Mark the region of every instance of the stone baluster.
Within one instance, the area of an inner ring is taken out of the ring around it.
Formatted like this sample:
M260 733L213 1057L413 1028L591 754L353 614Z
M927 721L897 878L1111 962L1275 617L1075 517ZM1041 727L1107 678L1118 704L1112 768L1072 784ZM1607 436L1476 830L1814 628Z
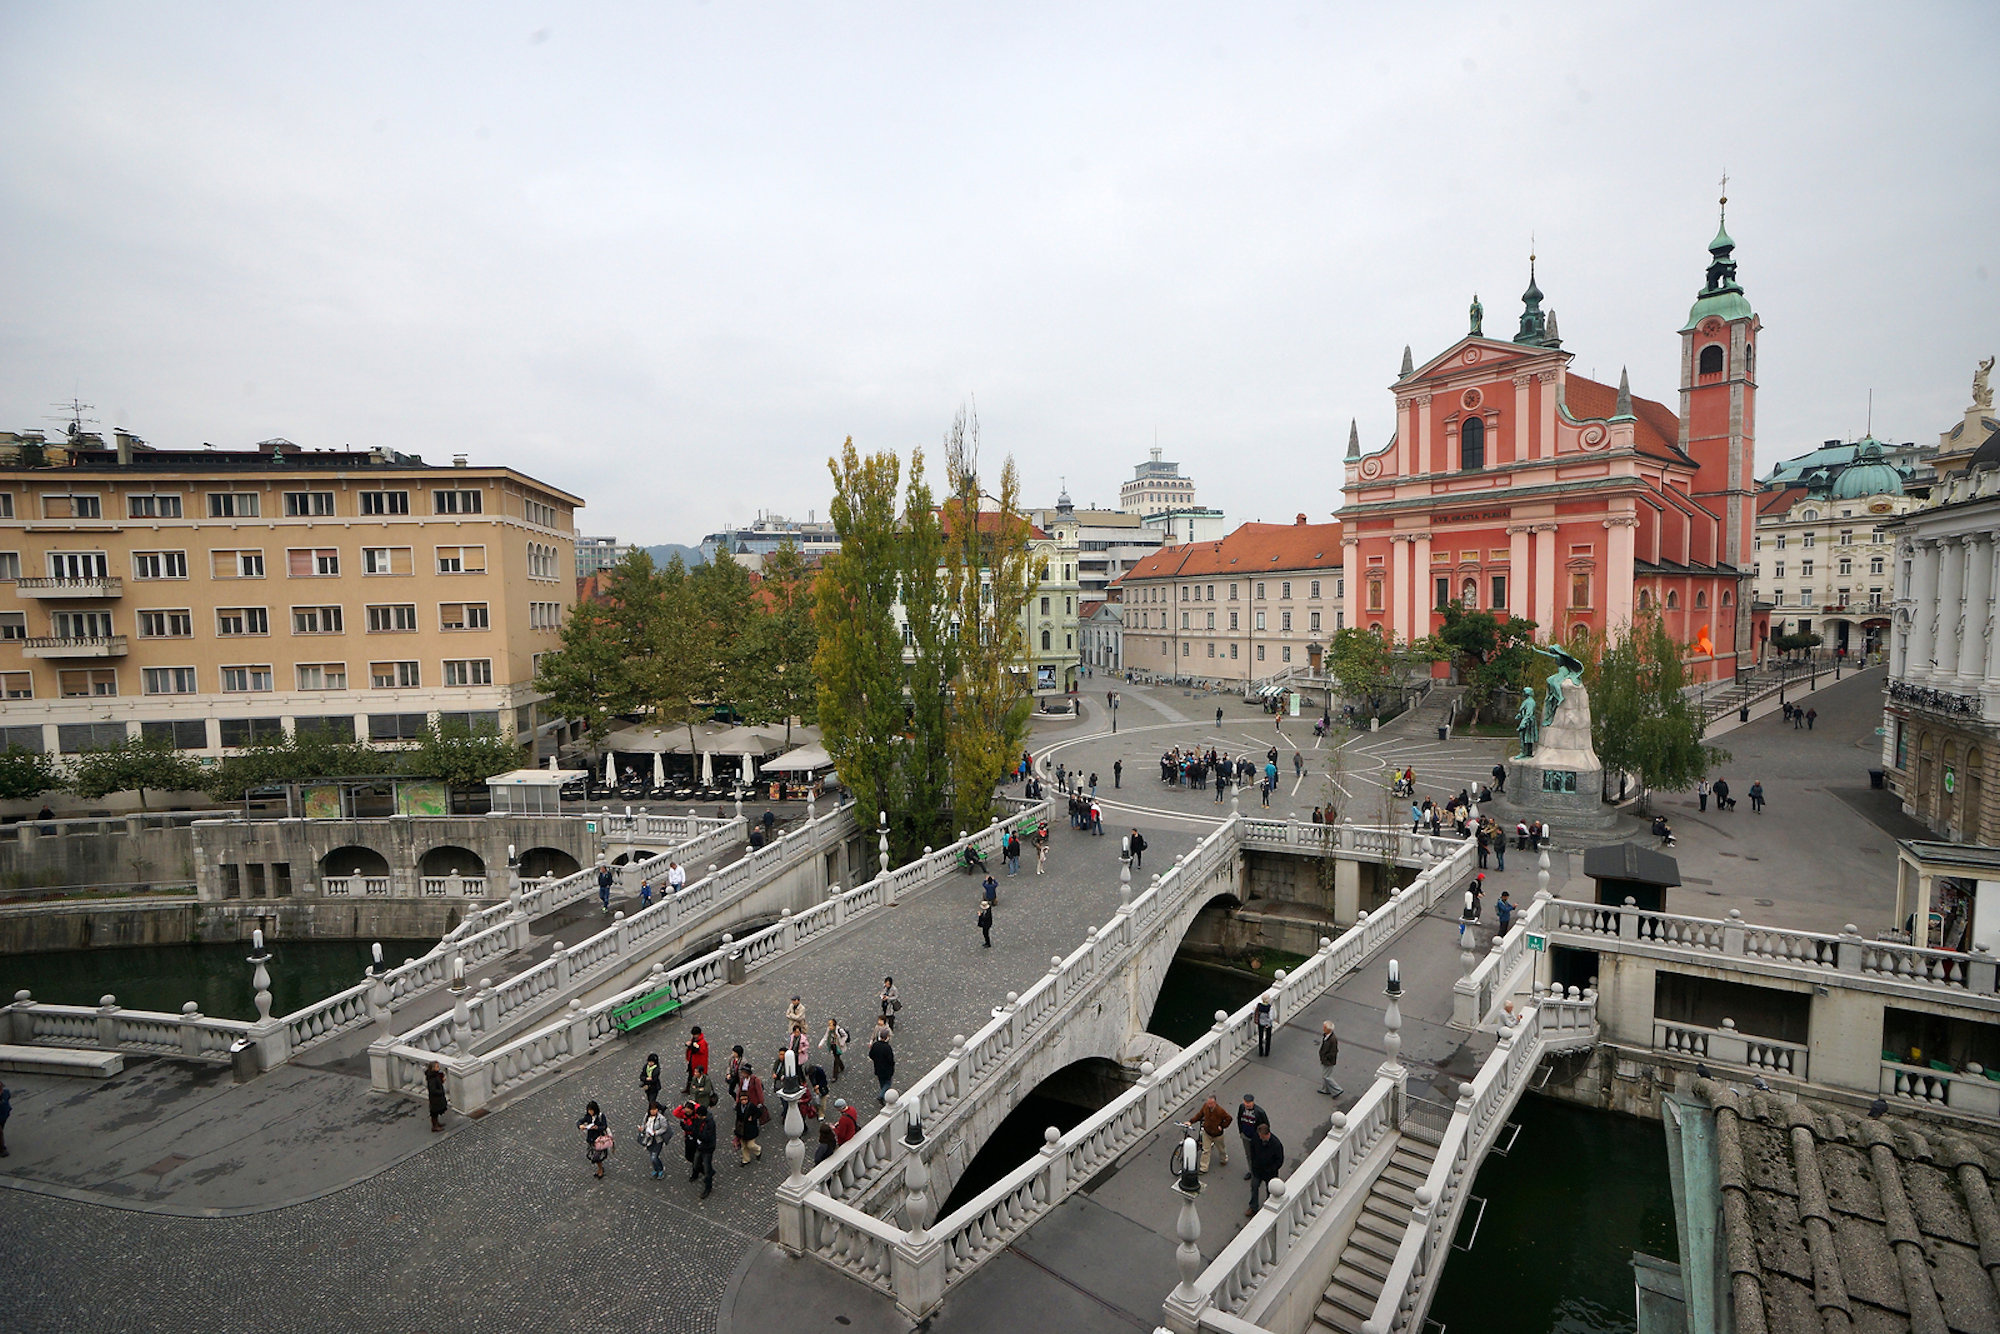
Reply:
M1119 906L1117 910L1120 914L1130 915L1132 902L1131 873L1129 858L1122 857L1119 872Z
M1994 996L2000 977L1996 977L1996 960L1989 947L1984 942L1972 945L1971 953L1964 964L1967 988L1975 995L1989 998Z
M580 1057L589 1051L589 1018L580 999L572 999L568 1002L564 1016L569 1026L569 1053L572 1058Z
M1045 1128L1040 1153L1047 1163L1046 1169L1049 1185L1049 1200L1059 1199L1067 1186L1067 1163L1063 1148L1061 1131L1053 1126Z
M552 945L550 957L555 983L554 989L559 993L567 989L570 978L570 970L568 953L563 942L557 939Z
M1745 931L1743 918L1740 910L1732 908L1728 912L1723 931L1723 954L1733 957L1742 957L1745 953Z
M189 1059L201 1056L201 1032L198 1026L203 1019L197 1002L189 1001L184 1004L181 1011L180 1028L181 1054Z
M489 1033L496 1031L499 1020L499 999L490 978L483 977L478 980L474 1002L480 1013L482 1030Z
M95 1042L100 1048L117 1049L117 1015L120 1009L113 994L101 996L95 1019Z
M1859 973L1862 967L1864 942L1855 923L1846 923L1843 928L1836 949L1836 966L1838 970L1847 973Z

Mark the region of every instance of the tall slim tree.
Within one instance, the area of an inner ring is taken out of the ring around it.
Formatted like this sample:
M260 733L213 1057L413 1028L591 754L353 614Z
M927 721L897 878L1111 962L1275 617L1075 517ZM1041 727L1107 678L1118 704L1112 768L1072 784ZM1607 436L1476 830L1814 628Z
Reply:
M1684 790L1729 757L1727 752L1704 742L1705 723L1698 705L1688 697L1683 645L1677 642L1657 615L1647 614L1602 644L1586 666L1586 684L1591 696L1593 744L1606 773L1630 772L1638 775L1643 796L1653 789Z
M1027 677L1025 613L1046 572L1030 551L1031 526L1020 507L1018 475L1011 456L1003 462L996 511L982 513L983 492L979 474L979 431L976 415L961 408L945 440L946 471L951 493L944 517L946 587L956 625L957 671L949 733L955 827L977 829L991 817L993 790L1024 742L1032 703L1032 684Z
M940 846L953 840L951 735L959 655L952 603L947 596L944 529L925 473L923 452L918 450L912 458L905 496L899 579L911 658L906 670L911 734L901 761L902 822L912 845Z
M649 553L636 549L607 573L605 600L577 603L561 629L561 648L544 654L534 685L548 697L547 707L560 716L583 722L592 743L602 742L617 716L635 710L642 655L650 645L658 612L657 574Z
M892 451L861 457L849 436L839 457L828 461L835 488L830 514L842 544L825 558L814 593L814 617L819 639L813 665L817 680L820 723L829 753L866 816L888 808L896 791L898 749L905 725L902 646L894 616L902 543L896 511L900 464Z

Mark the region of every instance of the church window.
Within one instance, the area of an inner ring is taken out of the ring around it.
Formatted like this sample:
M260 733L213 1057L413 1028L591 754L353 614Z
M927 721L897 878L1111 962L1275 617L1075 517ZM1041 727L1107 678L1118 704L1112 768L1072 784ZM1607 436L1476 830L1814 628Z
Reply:
M1492 600L1490 605L1495 608L1505 607L1507 599L1507 592L1506 575L1494 575L1492 579Z
M1435 580L1435 606L1440 609L1444 608L1450 601L1450 577L1440 577Z
M1698 609L1705 609L1708 605L1707 595L1705 591L1697 591L1695 598L1695 607Z
M1042 650L1047 651L1051 648L1051 633L1048 629L1041 630L1041 646Z
M1461 470L1478 470L1483 468L1485 427L1482 420L1476 417L1466 420L1460 431Z
M1722 596L1722 604L1725 608L1733 604L1733 593L1725 589Z
M1724 369L1725 353L1720 344L1711 344L1701 349L1699 365L1699 373L1703 376L1722 373Z
M1573 573L1570 582L1570 604L1572 608L1583 609L1590 607L1591 579L1589 573Z
M1638 609L1643 612L1651 609L1651 595L1649 590L1641 588L1638 592L1637 603Z
M1666 596L1666 605L1669 610L1679 610L1679 601L1677 591L1669 591Z

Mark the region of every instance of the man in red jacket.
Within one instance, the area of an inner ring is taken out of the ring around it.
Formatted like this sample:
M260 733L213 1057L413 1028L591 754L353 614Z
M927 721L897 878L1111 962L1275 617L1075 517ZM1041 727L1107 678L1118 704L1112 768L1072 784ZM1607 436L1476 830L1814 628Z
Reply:
M708 1043L699 1026L694 1026L685 1049L687 1075L683 1093L690 1092L693 1088L697 1072L706 1075L710 1058Z
M834 1136L837 1145L844 1145L855 1136L859 1129L858 1117L852 1105L840 1100L841 1113L834 1126Z

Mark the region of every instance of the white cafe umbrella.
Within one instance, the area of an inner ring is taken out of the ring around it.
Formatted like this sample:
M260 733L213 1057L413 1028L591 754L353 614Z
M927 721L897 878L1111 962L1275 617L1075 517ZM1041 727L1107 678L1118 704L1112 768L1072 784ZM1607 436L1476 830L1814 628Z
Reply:
M607 787L615 785L615 759L612 752L607 751L605 757L604 783Z
M742 758L742 781L747 786L756 782L756 765L753 756L746 752Z
M711 789L714 785L714 775L713 752L704 750L701 761L701 779L703 787Z
M653 756L653 788L662 790L666 785L663 754L656 751Z

